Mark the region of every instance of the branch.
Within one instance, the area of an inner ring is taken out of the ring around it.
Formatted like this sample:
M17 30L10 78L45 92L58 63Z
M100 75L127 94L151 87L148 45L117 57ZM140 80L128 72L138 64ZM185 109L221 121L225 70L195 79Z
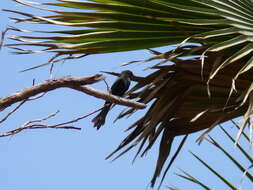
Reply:
M3 123L5 121L15 112L24 104L28 101L30 101L38 99L44 96L46 93L43 93L38 96L36 96L32 98L26 99L22 101L11 111L2 119L1 118L0 123Z
M39 84L33 86L22 90L4 98L0 99L0 110L2 110L10 106L15 103L26 100L31 97L33 96L60 88L70 88L75 90L80 91L95 97L103 99L109 101L113 103L119 104L139 109L143 109L147 106L145 104L118 97L105 92L103 92L87 86L83 86L83 85L92 84L104 79L104 75L98 74L96 75L89 76L83 77L74 77L68 76L60 78L51 79Z
M73 86L69 87L72 88L76 90L80 91L98 98L103 99L110 102L121 105L126 105L124 106L132 107L138 109L142 109L146 108L146 104L138 102L133 101L125 98L122 98L118 96L113 95L107 92L101 91L88 86Z
M47 128L56 129L70 129L81 130L81 128L80 128L68 125L71 124L72 124L84 119L97 112L101 110L103 108L100 108L90 113L76 118L71 120L56 124L52 125L42 124L40 123L54 117L60 112L58 111L57 111L43 118L39 119L31 120L27 122L18 128L8 131L4 133L0 134L0 137L5 137L14 135L21 132L21 131L29 129L43 129Z
M32 120L27 122L20 127L16 129L0 134L0 137L5 137L14 135L24 130L31 129L41 129L45 128L62 129L70 129L81 130L81 128L79 128L72 126L66 126L65 123L68 124L76 122L79 118L72 120L68 122L61 123L53 125L51 125L41 124L41 122L45 121L51 118L56 116L59 112L60 111L57 111L43 118L39 119ZM84 116L83 116L82 119L86 117ZM87 116L88 118L88 115Z
M92 75L94 76L80 77L74 77L68 76L60 78L52 79L46 81L37 85L31 86L33 87L26 88L22 90L4 98L0 99L0 110L8 107L17 102L25 100L33 96L50 91L54 90L58 88L67 87L74 85L78 86L83 85L92 84L97 82L103 79L105 77L101 75Z
M2 123L7 120L10 116L20 108L27 100L23 100L22 102L11 111L2 119L1 118L0 123Z

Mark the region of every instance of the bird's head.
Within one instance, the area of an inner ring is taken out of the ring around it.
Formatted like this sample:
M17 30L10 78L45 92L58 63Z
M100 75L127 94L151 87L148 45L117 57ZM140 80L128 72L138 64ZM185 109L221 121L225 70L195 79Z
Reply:
M121 72L121 76L125 77L129 77L131 80L134 76L134 73L133 75L132 71L129 70L125 70Z

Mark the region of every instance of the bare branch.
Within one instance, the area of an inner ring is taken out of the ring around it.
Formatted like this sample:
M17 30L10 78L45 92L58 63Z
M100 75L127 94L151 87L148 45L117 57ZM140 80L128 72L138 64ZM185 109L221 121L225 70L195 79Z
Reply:
M39 95L28 99L28 101L36 100L43 97L46 93L47 92L44 92Z
M57 128L58 128L64 125L65 125L77 122L85 118L89 117L89 116L94 114L102 109L103 108L100 108L86 115L76 118L72 120L67 121L62 123L57 124L52 127Z
M69 88L72 88L76 90L80 91L98 98L100 98L113 103L127 106L132 107L138 109L142 109L146 108L146 104L145 104L138 102L133 101L128 99L119 97L103 91L98 90L88 86L72 86Z
M70 129L81 130L81 128L76 127L67 125L75 123L83 119L88 117L93 114L101 110L103 108L101 108L94 111L93 112L82 116L65 122L52 125L42 124L40 123L54 117L60 112L58 111L57 111L43 118L32 120L29 121L24 124L20 127L16 129L0 134L0 137L5 137L14 135L21 132L21 131L29 129L43 129L47 128L56 129Z
M23 100L22 102L11 111L2 119L1 118L0 123L4 122L5 121L16 111L28 100Z
M110 92L110 88L106 80L104 78L103 80L106 86L108 92Z
M68 76L60 78L52 79L46 81L40 84L34 85L34 81L32 87L24 89L11 95L4 98L0 99L0 110L3 110L8 107L15 103L20 102L17 106L4 117L0 122L1 123L8 119L11 115L19 109L25 102L35 100L44 96L48 92L62 87L69 88L86 93L86 94L109 101L113 103L118 104L129 106L135 108L142 109L146 107L146 105L141 103L132 101L128 99L121 98L117 96L111 95L110 93L97 90L93 88L83 85L92 84L101 80L104 80L104 76L99 74L91 76L83 77L74 77ZM18 133L24 130L31 129L42 129L46 128L63 129L73 129L80 130L81 128L74 127L69 125L79 121L101 110L101 108L91 113L71 120L56 124L52 125L43 124L42 122L56 116L60 112L58 111L53 113L43 118L28 121L20 127L13 130L8 131L4 133L0 134L0 137L4 137L13 135Z
M20 127L16 129L0 134L0 137L5 137L14 135L24 130L31 129L41 129L46 128L63 129L70 129L81 130L81 128L79 128L71 126L65 126L61 124L51 125L41 124L39 123L47 120L51 118L56 116L59 112L60 111L57 111L43 118L32 120L29 121L24 124Z
M93 88L87 86L83 86L83 85L92 84L104 79L104 75L98 74L96 75L89 76L83 77L74 77L68 76L60 78L51 79L44 82L22 90L4 98L0 99L0 110L2 110L10 106L15 103L29 99L31 100L31 97L39 94L44 93L40 96L43 96L46 92L65 87L65 88L69 88L77 90L98 98L100 98L116 104L119 104L139 109L143 109L147 106L145 104L118 97L110 94L106 92L100 91Z
M28 101L36 100L42 97L47 93L45 92L46 93L41 93L41 94L32 98L26 99L21 102L11 111L2 119L1 118L0 123L2 123L8 119L11 115L19 109L22 105Z
M8 107L17 102L25 100L33 96L50 91L57 89L57 88L68 87L75 85L78 86L96 83L97 82L103 79L105 77L102 75L99 74L90 76L82 77L74 77L68 76L60 78L52 79L46 81L37 85L35 85L29 88L24 89L11 95L4 98L0 99L0 110L4 109Z

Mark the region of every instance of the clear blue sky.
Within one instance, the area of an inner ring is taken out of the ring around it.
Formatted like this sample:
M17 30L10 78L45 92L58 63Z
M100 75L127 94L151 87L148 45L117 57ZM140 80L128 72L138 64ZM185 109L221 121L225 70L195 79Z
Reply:
M8 190L53 190L58 189L63 190L76 189L74 190L89 189L95 190L104 189L116 190L146 189L154 170L158 149L157 145L146 157L138 159L132 166L132 161L135 151L130 152L113 163L104 159L121 141L127 134L123 131L144 112L139 112L135 116L113 123L114 116L124 108L118 105L110 113L105 126L98 132L92 126L91 117L76 123L76 127L82 127L81 131L47 129L41 130L26 131L11 137L0 139L0 148L1 152L0 169L1 189ZM77 92L67 89L61 89L49 93L44 97L36 101L30 102L25 105L7 121L0 125L0 132L17 127L29 120L43 117L57 110L62 112L54 119L49 122L54 123L69 120L97 109L103 104L102 100ZM187 143L167 176L162 189L167 185L174 185L186 190L192 189L196 186L177 177L172 173L179 172L178 168L184 169L208 184L216 190L228 189L195 160L188 151L190 150L198 154L210 164L214 164L222 174L235 181L235 185L239 185L241 174L229 164L222 154L207 143L196 145L195 141L201 133L197 133L190 136ZM23 73L19 73L20 70L39 64L46 63L51 56L47 54L31 55L13 55L8 48L3 48L1 52L0 96L3 97L31 85L34 78L37 84L49 78L49 68L46 67ZM146 51L136 51L101 55L95 55L57 65L54 70L54 77L59 77L67 75L83 76L97 73L102 70L119 72L124 68L118 67L121 63L150 56ZM1 0L0 8L34 12L35 11L16 4L9 0ZM14 15L0 11L0 31L8 25L16 25L7 19ZM238 155L236 151L226 140L219 129L214 129L211 134L218 139L224 138L224 145L230 147L231 151ZM126 68L134 70L136 75L144 76L145 72L141 70L148 64L137 64ZM92 86L103 90L107 90L103 82ZM244 181L244 189L250 189L251 183ZM115 78L108 75L107 79L110 85ZM19 24L18 26L22 28L35 26ZM178 138L174 144L178 143ZM5 115L1 112L0 116ZM247 162L243 161L247 166Z

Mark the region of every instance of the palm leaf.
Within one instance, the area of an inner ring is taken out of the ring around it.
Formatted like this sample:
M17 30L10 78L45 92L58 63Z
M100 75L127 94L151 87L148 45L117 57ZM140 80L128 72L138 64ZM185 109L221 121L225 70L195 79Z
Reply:
M232 164L242 172L242 176L246 176L240 180L246 180L245 179L245 177L250 182L252 182L252 172L251 174L249 170L247 170L251 168L243 166L243 161L237 154L237 157L233 156L233 154L228 151L225 146L222 145L216 140L210 136L209 137L208 139L205 139L210 143L216 148L223 153L223 154L226 159L227 157L231 164ZM229 181L230 180L222 174L224 172L219 172L215 169L214 168L215 166L210 165L201 158L195 154L193 152L192 154L198 161L200 163L218 178L229 188L234 190L238 190L242 188L238 187L237 187L232 184L233 181L233 183L237 180ZM213 189L208 187L208 184L202 183L200 179L192 176L193 175L189 173L182 170L183 174L175 174L182 178L188 180L186 181L192 182L198 185L204 189ZM252 164L253 159L251 155L246 151L246 147L244 147L238 144L238 149L247 160ZM221 128L225 135L229 139L232 144L236 141L227 130L226 130L220 125ZM244 136L247 141L250 139L246 136ZM232 125L237 126L237 125L234 121Z
M200 186L204 189L207 190L211 190L211 188L206 185L196 178L194 177L190 174L183 170L180 171L184 174L179 174L177 173L176 175L182 178L192 182L199 185Z

